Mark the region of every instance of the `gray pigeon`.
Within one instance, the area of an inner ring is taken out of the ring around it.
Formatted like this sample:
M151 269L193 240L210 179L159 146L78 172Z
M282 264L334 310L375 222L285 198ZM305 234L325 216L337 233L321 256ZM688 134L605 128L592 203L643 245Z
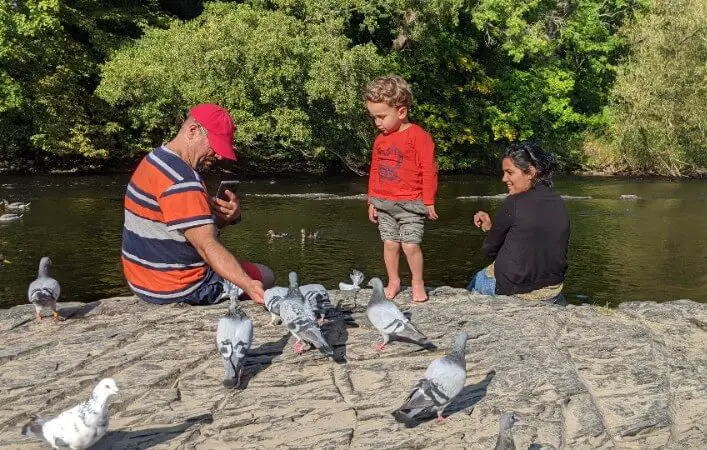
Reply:
M99 382L94 389L89 399L63 412L55 418L43 417L34 418L22 428L22 434L27 437L31 437L42 440L50 444L56 450L82 450L87 449L103 437L107 430L109 419L109 399L120 392L113 378L105 378Z
M247 352L250 350L253 339L253 327L252 323L240 309L237 297L230 299L229 311L227 315L220 318L217 326L216 343L218 349L223 359L225 373L223 385L228 388L239 388L242 374L243 366Z
M42 321L42 311L46 309L51 309L54 320L58 321L65 320L59 314L57 310L57 304L60 294L60 287L59 283L48 275L48 270L51 265L50 257L41 257L38 273L38 277L29 284L28 293L29 302L35 306L36 316L38 321Z
M364 279L364 275L360 270L354 269L350 275L351 281L352 279L352 284L349 284L341 282L339 284L339 290L355 290L360 289L360 286Z
M307 284L298 287L305 301L308 302L315 314L315 315L319 317L318 323L320 326L324 323L327 312L333 310L334 307L330 300L328 292L324 286L320 284Z
M271 321L269 325L279 324L281 321L279 314L280 314L280 304L282 300L287 294L289 288L277 286L265 290L264 295L264 303L266 308L271 314Z
M389 342L391 338L414 343L428 350L436 350L437 347L406 317L402 313L395 304L386 299L383 288L382 281L378 278L373 278L369 281L369 285L373 288L372 296L367 306L366 312L369 320L381 334L383 337L383 342L375 346L376 350L381 351Z
M290 278L291 286L293 281L295 285L290 287L286 296L280 303L280 317L290 332L297 340L295 344L295 351L301 354L304 350L303 340L313 345L328 356L333 357L333 350L326 340L325 340L319 327L317 326L313 312L308 302L304 301L300 291L296 286L296 273L290 272Z
M514 423L518 421L518 417L512 412L505 412L501 415L500 422L500 429L496 445L493 450L517 450L512 436L511 429Z
M428 367L424 376L416 385L404 404L397 410L393 412L394 418L398 421L409 425L433 412L437 413L437 423L444 423L443 411L462 390L466 380L466 369L465 350L468 337L466 333L459 333L456 338L452 352L442 357L435 359Z

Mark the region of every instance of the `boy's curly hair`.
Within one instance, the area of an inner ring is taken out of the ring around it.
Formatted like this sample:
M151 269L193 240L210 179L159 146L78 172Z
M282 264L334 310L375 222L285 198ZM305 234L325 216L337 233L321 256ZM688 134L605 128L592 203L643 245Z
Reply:
M413 94L407 82L402 77L390 75L392 76L381 76L369 83L366 89L365 96L366 100L377 103L383 102L392 107L410 107L413 100Z

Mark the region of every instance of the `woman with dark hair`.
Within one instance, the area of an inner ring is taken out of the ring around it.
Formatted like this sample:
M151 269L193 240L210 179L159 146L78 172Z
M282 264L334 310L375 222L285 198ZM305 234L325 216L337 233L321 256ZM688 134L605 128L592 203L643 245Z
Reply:
M477 273L466 288L470 291L488 295L508 295L530 300L541 300L561 304L567 304L561 293L567 267L567 254L570 231L569 217L562 198L552 190L553 183L551 179L555 165L555 157L543 150L536 143L525 141L509 146L504 153L502 162L503 176L502 180L507 187L508 194L492 221L488 213L479 210L474 216L474 225L486 232L483 247L484 253L494 261L491 265Z

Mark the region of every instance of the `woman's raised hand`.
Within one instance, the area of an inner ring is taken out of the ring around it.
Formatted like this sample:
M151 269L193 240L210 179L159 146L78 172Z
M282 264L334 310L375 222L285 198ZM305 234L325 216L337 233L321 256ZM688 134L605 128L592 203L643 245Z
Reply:
M482 231L486 232L490 230L492 226L492 222L490 216L484 211L478 211L474 216L473 221L474 225L478 228L482 228Z

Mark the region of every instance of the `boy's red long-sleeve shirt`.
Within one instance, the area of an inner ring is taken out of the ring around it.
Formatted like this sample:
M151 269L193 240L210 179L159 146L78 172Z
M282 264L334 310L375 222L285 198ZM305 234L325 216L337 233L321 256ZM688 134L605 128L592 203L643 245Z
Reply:
M369 179L368 198L373 197L396 201L401 200L414 200L421 199L425 205L434 205L438 184L437 167L434 152L434 143L430 135L422 128L414 123L404 130L391 133L387 135L381 134L374 141Z

